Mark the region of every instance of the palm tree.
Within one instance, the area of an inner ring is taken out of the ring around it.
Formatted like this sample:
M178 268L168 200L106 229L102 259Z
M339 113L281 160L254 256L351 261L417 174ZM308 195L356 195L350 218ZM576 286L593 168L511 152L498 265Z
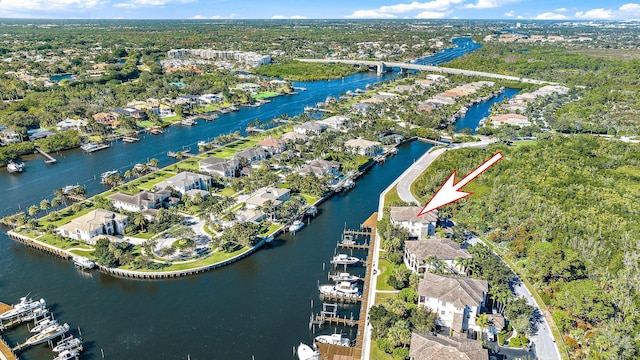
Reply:
M157 221L162 224L163 223L169 220L169 218L170 214L168 213L166 209L162 208L160 209L159 209L157 214L156 217Z
M124 174L124 178L128 180L129 179L131 179L133 175L131 170L126 170Z
M48 210L51 206L50 202L46 199L43 199L40 203L40 209L46 211L48 215Z
M51 201L51 207L56 207L62 205L62 201L61 198L56 196Z
M37 214L40 210L39 206L33 205L28 208L28 212L29 216L33 216Z
M148 223L148 221L144 215L140 212L136 212L132 217L132 221L135 226L141 229L141 231L145 231L145 228Z
M150 167L157 168L157 167L159 163L159 161L155 158L153 158L149 160L148 164Z
M482 330L481 335L483 344L485 343L485 339L484 335L485 331L488 327L490 324L490 319L488 315L484 313L477 315L475 321L476 319L476 325L478 325Z

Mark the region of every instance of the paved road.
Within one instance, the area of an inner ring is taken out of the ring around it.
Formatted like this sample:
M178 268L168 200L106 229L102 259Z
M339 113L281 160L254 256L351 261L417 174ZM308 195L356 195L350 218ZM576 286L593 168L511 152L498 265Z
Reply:
M423 205L415 198L411 192L411 185L424 171L430 164L442 154L448 150L469 147L484 147L497 140L485 137L480 137L481 141L477 142L456 144L446 148L443 148L432 151L426 153L420 158L400 176L397 185L397 191L400 198L407 203L414 203L418 205Z

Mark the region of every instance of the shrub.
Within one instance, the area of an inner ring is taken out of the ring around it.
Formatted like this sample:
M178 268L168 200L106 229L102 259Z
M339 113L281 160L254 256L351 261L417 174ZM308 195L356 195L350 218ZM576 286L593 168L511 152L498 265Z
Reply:
M409 360L410 358L409 353L409 349L405 347L398 347L393 350L393 356L394 360Z

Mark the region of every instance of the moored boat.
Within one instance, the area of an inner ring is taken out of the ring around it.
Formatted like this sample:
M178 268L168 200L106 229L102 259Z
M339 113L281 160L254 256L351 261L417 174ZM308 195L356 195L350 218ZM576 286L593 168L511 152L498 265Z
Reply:
M346 254L339 254L335 256L334 256L332 260L331 261L332 264L337 265L352 265L357 263L360 262L360 259L356 257L350 256Z
M317 207L315 206L310 206L305 212L306 215L309 216L313 216L317 215L318 211Z
M71 349L69 350L65 350L59 353L53 360L66 360L75 359L79 357L79 351L75 349Z
M303 222L299 220L295 220L288 228L289 232L294 232L294 233L298 231L304 227L304 222Z
M52 318L48 317L36 322L36 323L34 327L29 331L32 333L38 333L43 331L49 328L50 327L56 326L58 325L58 321Z
M22 346L32 346L40 344L56 338L64 334L69 331L70 327L67 323L61 325L57 325L53 327L48 328L41 332L29 338Z
M111 170L109 171L103 172L101 175L101 181L103 182L110 177L118 173L118 171L116 170Z
M335 285L321 285L319 288L320 293L324 295L333 295L354 296L359 295L359 289L352 283L347 281L343 281Z
M297 355L299 360L319 360L320 356L319 352L313 349L309 346L301 342L298 347L297 350Z
M22 163L18 163L11 161L7 164L7 169L9 173L20 173L22 172L24 168L24 164Z
M46 305L45 299L41 299L37 301L27 300L26 297L22 297L19 304L14 305L12 309L0 314L0 320L7 320L26 315L33 313L37 309L44 308Z
M357 276L349 273L344 272L342 273L335 274L330 276L331 280L338 283L341 282L356 282L360 280L360 277Z
M94 268L95 266L95 262L85 257L79 256L74 256L73 259L74 264L79 268L89 270Z
M333 333L335 334L327 335L320 335L315 337L315 341L320 343L324 343L328 344L348 347L351 346L351 340L348 338L339 333Z
M59 340L58 344L51 350L58 353L68 350L76 349L80 347L82 343L81 339L70 336L71 337L63 338L60 342Z

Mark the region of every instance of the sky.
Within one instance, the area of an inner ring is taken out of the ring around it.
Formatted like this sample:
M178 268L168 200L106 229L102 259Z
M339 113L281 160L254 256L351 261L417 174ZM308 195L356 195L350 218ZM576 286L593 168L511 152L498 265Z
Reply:
M0 18L39 18L128 19L404 19L527 19L550 20L640 20L640 2L609 0L441 0L404 2L396 0L325 0L319 1L297 0L281 0L277 1L263 0L0 0Z

